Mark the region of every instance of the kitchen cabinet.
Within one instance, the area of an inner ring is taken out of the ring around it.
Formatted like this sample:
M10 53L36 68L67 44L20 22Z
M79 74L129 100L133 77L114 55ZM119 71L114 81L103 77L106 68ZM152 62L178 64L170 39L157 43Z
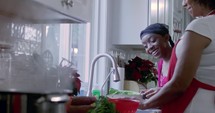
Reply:
M110 28L112 43L115 45L141 45L140 36L139 37L140 32L148 26L148 25L159 22L159 23L163 23L167 24L171 23L172 19L171 20L172 14L172 13L170 9L172 7L171 2L172 4L172 0L121 0L112 0L112 3L110 7L111 22L110 22L112 26Z
M49 23L53 22L56 23L85 23L89 21L90 21L91 16L92 0L10 0L4 1L6 0L0 0L0 15L8 17L14 19L26 20L27 21L40 23L44 22Z
M150 0L149 5L149 25L155 23L164 23L168 25L169 25L172 19L172 3L175 1L169 0Z
M111 0L110 6L109 7L109 11L108 15L110 19L110 36L112 40L112 44L117 45L140 45L141 43L139 36L140 31L145 28L148 24L148 0Z
M125 47L130 47L127 45L131 45L134 48L139 48L141 44L141 42L139 36L140 32L144 29L149 25L155 23L164 23L168 25L169 27L170 35L172 36L173 40L173 41L177 41L181 36L186 26L191 20L190 16L188 14L182 6L182 0L145 0L110 0L109 7L109 14L109 26L110 38L112 39L112 43L113 45L117 45Z
M66 15L71 17L77 20L84 22L86 22L90 20L90 14L91 16L90 10L91 12L91 6L92 0L33 0L53 10L54 11L61 13L63 13L63 15Z

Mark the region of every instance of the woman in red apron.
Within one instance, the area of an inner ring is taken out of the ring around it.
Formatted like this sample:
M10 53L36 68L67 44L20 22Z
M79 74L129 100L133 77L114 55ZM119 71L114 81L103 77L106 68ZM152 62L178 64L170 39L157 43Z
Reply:
M149 99L143 102L140 106L141 109L145 109L159 107L162 109L162 113L215 113L215 59L214 61L215 55L215 0L184 0L183 5L189 12L193 17L199 17L192 21L187 27L183 35L180 40L174 48L172 52L170 63L170 67L168 72L169 82L162 87L160 91Z

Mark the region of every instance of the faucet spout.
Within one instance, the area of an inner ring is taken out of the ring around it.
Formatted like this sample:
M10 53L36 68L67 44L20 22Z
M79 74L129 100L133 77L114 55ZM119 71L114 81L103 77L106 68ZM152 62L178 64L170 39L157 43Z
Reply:
M99 54L92 60L90 72L89 84L88 89L87 96L92 96L92 91L93 77L94 70L95 64L98 59L102 57L106 57L110 59L112 63L113 67L115 70L115 74L113 75L114 77L113 76L113 81L116 82L120 81L120 78L119 73L117 67L116 61L115 60L110 54L104 53L103 54Z

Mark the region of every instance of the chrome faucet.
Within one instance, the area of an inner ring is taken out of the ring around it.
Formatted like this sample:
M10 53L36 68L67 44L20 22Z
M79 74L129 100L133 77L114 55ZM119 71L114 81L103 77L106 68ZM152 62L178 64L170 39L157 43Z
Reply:
M113 74L113 81L116 82L120 81L119 71L118 73L118 71L116 62L112 56L106 53L102 53L104 54L98 54L93 60L91 64L90 76L89 80L89 84L87 94L87 96L92 96L92 89L93 79L94 67L97 60L102 57L106 57L110 59L112 63L113 67L115 71L115 74Z

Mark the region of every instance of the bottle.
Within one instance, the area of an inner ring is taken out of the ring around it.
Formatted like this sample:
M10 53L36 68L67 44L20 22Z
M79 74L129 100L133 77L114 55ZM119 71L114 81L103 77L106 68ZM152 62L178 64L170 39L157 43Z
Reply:
M93 87L92 91L92 95L96 97L98 99L101 94L100 89L98 84L97 84Z

